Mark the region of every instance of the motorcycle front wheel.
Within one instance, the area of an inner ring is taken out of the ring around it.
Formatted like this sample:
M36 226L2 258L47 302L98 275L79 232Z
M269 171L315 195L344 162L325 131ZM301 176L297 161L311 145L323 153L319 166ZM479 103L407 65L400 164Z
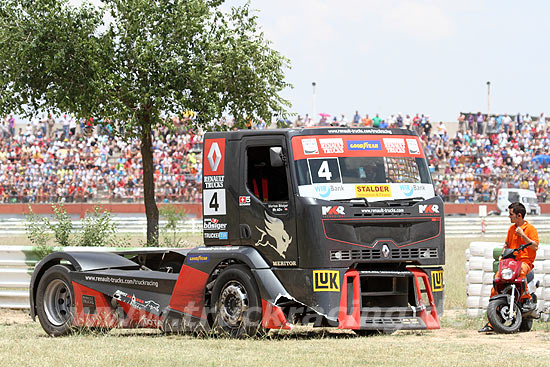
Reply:
M510 319L510 310L508 301L504 298L498 298L500 299L493 300L489 302L487 310L487 317L493 328L496 332L508 334L518 332L522 322L522 318L521 311L518 304L514 304L514 309Z

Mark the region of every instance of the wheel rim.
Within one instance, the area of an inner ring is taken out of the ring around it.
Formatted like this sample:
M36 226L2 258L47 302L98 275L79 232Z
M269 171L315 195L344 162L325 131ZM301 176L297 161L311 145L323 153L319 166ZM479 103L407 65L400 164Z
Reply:
M503 326L507 327L511 327L515 325L517 318L518 308L516 305L514 308L513 318L509 318L509 306L506 302L505 304L503 304L499 307L497 307L497 315L498 315Z
M55 279L48 284L44 293L44 309L50 323L56 326L61 326L69 319L71 312L70 308L72 304L71 293L67 284L62 279Z
M245 314L249 308L249 303L247 291L243 285L236 281L231 281L225 285L221 293L219 301L219 315L226 325L232 328L239 327L243 320Z

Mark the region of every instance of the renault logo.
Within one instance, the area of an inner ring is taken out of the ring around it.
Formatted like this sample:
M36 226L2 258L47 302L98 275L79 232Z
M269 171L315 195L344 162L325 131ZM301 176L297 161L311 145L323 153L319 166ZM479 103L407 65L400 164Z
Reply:
M389 247L385 244L382 247L382 253L385 258L389 257L390 251Z

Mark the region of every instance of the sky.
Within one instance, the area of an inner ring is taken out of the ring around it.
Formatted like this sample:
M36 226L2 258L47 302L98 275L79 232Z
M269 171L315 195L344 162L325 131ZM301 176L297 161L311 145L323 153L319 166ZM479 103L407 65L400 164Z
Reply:
M325 113L351 118L357 109L361 115L379 113L383 118L396 113L409 114L421 113L429 115L432 121L456 121L459 112L487 112L489 107L491 113L527 113L538 116L542 112L550 116L549 94L550 78L550 23L546 19L550 13L550 2L542 0L523 1L497 0L377 0L250 0L251 8L256 9L262 31L272 43L272 47L290 59L291 69L286 71L287 81L294 86L281 94L293 104L290 111L301 115ZM224 7L246 4L246 0L227 0ZM77 4L81 0L69 0ZM490 93L486 84L490 81ZM312 82L316 83L315 94Z

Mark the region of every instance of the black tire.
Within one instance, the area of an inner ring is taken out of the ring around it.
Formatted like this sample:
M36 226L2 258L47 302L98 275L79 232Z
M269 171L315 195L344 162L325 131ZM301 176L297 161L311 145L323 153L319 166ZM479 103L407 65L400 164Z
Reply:
M263 333L263 328L261 327L262 313L262 306L258 288L254 279L251 273L247 267L242 265L232 265L223 270L216 280L213 288L212 299L212 304L214 311L214 329L231 337L253 336Z
M73 322L75 309L74 304L74 292L71 281L68 276L69 268L63 265L55 265L46 271L38 284L36 301L37 313L38 318L44 330L51 336L61 336L69 334L73 331Z
M509 311L508 301L504 298L500 298L489 302L487 310L487 317L494 330L499 333L509 334L518 332L521 324L522 324L522 318L521 311L517 302L514 307L515 312L511 320L507 320L506 316Z
M523 318L519 330L521 332L528 332L532 329L533 323L533 319L529 319Z

